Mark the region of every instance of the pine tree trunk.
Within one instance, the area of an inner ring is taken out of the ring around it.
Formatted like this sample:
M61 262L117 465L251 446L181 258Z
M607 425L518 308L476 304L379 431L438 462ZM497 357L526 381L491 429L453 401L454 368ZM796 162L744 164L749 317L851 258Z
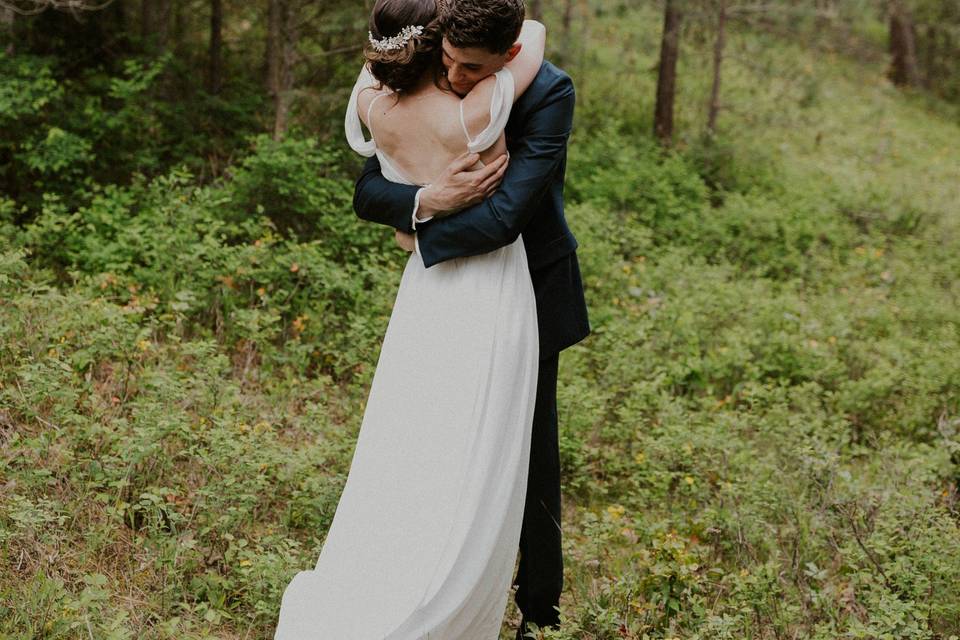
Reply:
M529 11L529 18L535 20L542 22L542 0L532 0L528 3Z
M915 39L912 19L900 0L891 0L889 7L889 29L890 51L892 58L889 76L892 82L898 86L909 86L916 87L920 85L920 77L917 63Z
M274 114L273 137L278 140L282 138L287 129L290 103L292 98L293 82L293 68L296 61L297 30L294 0L270 0L268 8L268 43L267 76L268 86L274 105Z
M166 48L169 35L169 28L172 4L171 0L141 0L141 37L147 51L157 52L162 51Z
M15 53L14 36L15 13L12 8L0 7L0 46L3 46L4 53L7 55L12 55Z
M173 13L173 30L172 34L174 50L178 58L184 59L188 54L187 43L187 12L184 7L182 1L177 0L174 4Z
M936 68L938 53L938 31L935 25L930 24L925 26L923 42L924 59L923 80L924 87L930 89L936 84Z
M666 0L659 66L654 123L654 133L664 146L669 146L672 140L673 132L673 118L676 78L676 68L679 51L679 34L682 17L678 7L678 0Z
M713 76L707 126L707 130L712 137L715 133L717 119L720 108L719 100L721 79L721 69L725 45L726 11L726 0L720 0L716 37L714 49Z
M278 85L279 67L278 44L280 40L280 0L268 0L267 15L267 32L264 65L264 84L268 94L273 96Z
M951 34L948 30L943 30L942 39L938 46L938 50L940 54L937 61L937 77L941 79L939 85L940 89L939 94L945 96L950 92L945 90L944 85L954 71L951 61L960 58L960 54L954 46L953 40Z
M569 51L571 47L571 29L574 5L574 0L565 0L561 22L562 28L561 43L564 50ZM561 59L565 59L567 56L561 56Z
M584 88L586 87L587 74L583 73L587 63L587 55L591 40L591 11L590 0L579 0L579 18L578 23L581 32L578 46L576 50L578 54L577 63L578 75L581 79L580 86Z
M292 6L293 3L288 1L285 5L283 28L284 37L282 43L280 77L280 91L277 96L276 103L276 115L274 131L274 139L281 139L287 130L290 105L293 97L294 79L294 67L296 60L296 54L297 36L295 20L295 13Z
M222 37L223 7L222 0L210 0L211 11L207 79L207 91L211 94L219 94L222 86Z

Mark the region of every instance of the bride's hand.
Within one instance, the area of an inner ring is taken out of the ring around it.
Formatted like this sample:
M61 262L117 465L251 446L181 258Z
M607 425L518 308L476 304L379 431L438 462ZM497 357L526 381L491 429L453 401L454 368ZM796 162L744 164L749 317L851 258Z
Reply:
M488 165L474 170L469 169L480 159L477 153L466 153L455 159L437 180L421 192L417 217L443 217L474 205L491 196L499 186L508 164L508 158L505 153Z

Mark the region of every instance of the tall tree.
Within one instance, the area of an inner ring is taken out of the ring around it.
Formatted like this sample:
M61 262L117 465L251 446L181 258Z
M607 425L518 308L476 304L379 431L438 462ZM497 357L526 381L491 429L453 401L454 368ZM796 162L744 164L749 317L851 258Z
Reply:
M923 51L922 60L923 72L922 81L925 88L932 88L933 83L933 79L936 74L936 65L938 57L938 33L935 25L931 24L927 24L924 28L923 37L921 40L922 46L917 46Z
M14 54L14 35L15 13L12 7L9 7L0 5L0 46L4 46L4 52L8 55Z
M913 22L909 12L902 0L890 0L888 8L889 16L889 39L890 53L892 58L889 76L892 82L899 86L911 86L916 87L920 85L920 80L916 52L916 41Z
M187 55L188 15L190 10L186 5L185 0L175 0L173 4L172 30L173 50L178 58L184 59Z
M566 50L570 50L571 46L571 28L573 16L574 4L574 0L565 0L563 8L562 19L561 23L562 27L562 32L561 39L562 45Z
M543 19L542 6L542 0L531 0L528 2L529 12L529 17L534 20L541 21L541 23Z
M909 6L911 22L914 28L916 56L923 86L944 97L956 99L960 94L960 70L955 61L960 58L960 52L954 44L952 36L960 35L960 3L937 0L911 0Z
M267 53L267 85L274 104L274 115L273 136L276 140L282 138L287 129L290 104L292 97L294 75L293 70L297 58L298 18L299 5L296 0L269 0L268 6Z
M666 0L658 75L654 123L654 134L665 146L669 146L672 140L673 132L673 118L676 80L676 69L679 52L679 37L682 15L679 6L679 0Z
M272 95L278 72L279 57L276 52L280 37L279 28L279 0L268 0L267 4L266 27L266 43L263 69L264 73L264 86L268 94Z
M166 48L169 35L170 20L172 13L172 0L141 0L141 37L147 49L154 51L161 51Z
M714 48L713 73L707 128L708 133L712 136L715 132L717 119L720 108L719 96L720 92L722 62L725 45L725 38L727 15L727 0L719 0L717 23L717 29Z
M209 41L208 64L206 82L208 92L212 94L219 94L222 87L222 40L223 6L222 0L210 0L211 11Z

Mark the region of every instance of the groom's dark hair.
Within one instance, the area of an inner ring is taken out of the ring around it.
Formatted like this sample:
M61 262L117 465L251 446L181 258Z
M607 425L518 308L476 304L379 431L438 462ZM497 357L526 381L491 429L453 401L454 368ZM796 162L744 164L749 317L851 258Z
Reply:
M444 37L456 48L484 48L494 53L501 54L506 53L515 42L520 33L525 15L523 0L447 0L445 9L440 11L440 30Z

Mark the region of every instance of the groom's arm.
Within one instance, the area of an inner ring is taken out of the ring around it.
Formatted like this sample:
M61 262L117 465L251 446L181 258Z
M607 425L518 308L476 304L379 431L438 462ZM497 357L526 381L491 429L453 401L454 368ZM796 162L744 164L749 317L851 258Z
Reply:
M502 155L488 165L477 169L470 169L480 157L474 153L465 153L453 161L436 182L438 194L425 195L429 189L389 181L383 177L380 163L375 156L368 159L356 183L353 203L356 214L362 219L386 225L406 233L412 233L421 228L416 224L440 217L475 204L493 193L500 183L507 163L506 154ZM420 211L420 196L430 204Z
M414 210L415 199L420 187L387 181L382 175L381 166L376 156L372 156L366 162L356 183L353 203L356 214L362 219L386 225L407 233L414 233L413 221L411 215Z
M511 152L509 165L499 189L489 198L452 216L436 219L417 228L417 248L426 267L454 258L482 254L510 244L519 236L536 209L536 205L545 192L555 172L563 161L572 124L575 99L573 84L568 76L562 75L547 95L546 99L529 115L520 139Z

